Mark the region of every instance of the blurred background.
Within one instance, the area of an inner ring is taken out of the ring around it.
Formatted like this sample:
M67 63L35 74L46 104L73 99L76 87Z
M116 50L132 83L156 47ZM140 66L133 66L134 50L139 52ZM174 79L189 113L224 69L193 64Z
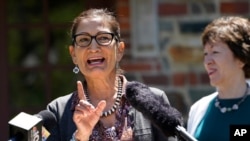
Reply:
M76 0L72 1L64 0L0 0L0 18L0 96L0 113L2 114L0 122L1 131L0 140L7 140L8 136L8 121L21 112L25 112L31 114L35 114L46 108L47 103L57 97L68 94L76 89L76 83L77 77L73 74L72 70L74 66L68 51L68 45L72 42L69 33L71 24L73 19L82 11L88 8L107 8L115 12L121 25L121 36L126 45L126 52L121 64L121 68L125 70L125 74L129 80L136 80L161 89L166 92L172 105L182 112L186 121L188 111L191 104L201 97L209 94L215 90L209 84L209 80L202 63L203 53L200 39L200 35L204 27L213 19L225 15L238 15L249 17L250 13L250 2L246 0L151 0Z

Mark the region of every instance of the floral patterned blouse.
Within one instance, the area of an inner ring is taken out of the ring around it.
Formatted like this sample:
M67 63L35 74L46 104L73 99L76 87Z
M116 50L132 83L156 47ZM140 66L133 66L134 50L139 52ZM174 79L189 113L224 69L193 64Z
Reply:
M122 97L120 106L117 109L115 115L116 113L116 121L114 126L106 128L103 125L99 120L98 122L95 126L93 130L92 134L89 139L89 141L133 141L133 130L132 132L134 121L133 117L129 115L129 112L132 107L128 102L125 97L124 94ZM77 104L79 100L77 94L78 93L75 93L72 104L71 108L73 111L76 104Z

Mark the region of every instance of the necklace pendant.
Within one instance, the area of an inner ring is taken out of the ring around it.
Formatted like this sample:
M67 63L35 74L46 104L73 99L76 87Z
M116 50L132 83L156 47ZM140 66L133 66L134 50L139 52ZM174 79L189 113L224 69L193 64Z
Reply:
M232 107L233 110L238 110L239 106L236 104L235 103Z
M223 113L225 113L227 110L227 108L224 107L219 110Z
M219 102L217 100L215 103L216 108L217 107L219 107Z

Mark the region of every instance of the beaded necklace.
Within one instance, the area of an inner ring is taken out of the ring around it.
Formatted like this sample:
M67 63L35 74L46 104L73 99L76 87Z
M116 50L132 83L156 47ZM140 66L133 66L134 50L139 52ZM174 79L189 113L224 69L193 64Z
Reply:
M233 104L232 107L222 107L220 104L220 102L218 96L216 97L215 102L215 107L220 108L218 109L222 112L221 113L231 112L229 111L238 110L239 109L239 105L242 103L243 103L247 96L249 86L248 85L247 83L247 87L244 95L238 102L238 103Z
M122 82L120 77L118 77L118 88L117 95L114 105L109 110L102 113L101 117L106 117L110 115L115 112L117 108L120 104L121 99L122 95ZM85 80L84 86L84 90L86 98L86 100L90 103L91 103L88 93L87 84Z

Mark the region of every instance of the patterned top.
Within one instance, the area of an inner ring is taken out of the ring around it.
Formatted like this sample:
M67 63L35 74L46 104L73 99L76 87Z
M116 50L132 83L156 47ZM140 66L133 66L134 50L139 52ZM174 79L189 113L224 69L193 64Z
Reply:
M133 141L133 130L134 121L133 117L129 115L129 112L132 107L128 102L125 97L124 94L122 97L120 106L117 109L115 113L116 115L116 121L114 126L108 128L103 126L103 125L99 120L98 122L95 126L93 130L92 134L89 139L89 141L115 141ZM73 99L71 107L71 110L74 110L74 108L79 101L77 94L78 93L74 93Z

